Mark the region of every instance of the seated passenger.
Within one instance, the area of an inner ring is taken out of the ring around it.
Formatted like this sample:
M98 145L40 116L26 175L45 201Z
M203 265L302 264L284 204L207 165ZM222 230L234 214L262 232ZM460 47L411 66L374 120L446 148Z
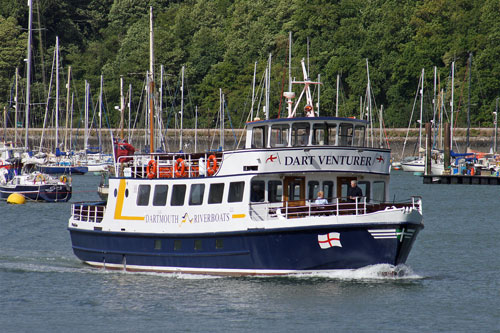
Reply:
M319 191L317 195L317 197L315 201L314 200L314 204L323 205L328 204L328 200L324 198L324 193L323 191Z

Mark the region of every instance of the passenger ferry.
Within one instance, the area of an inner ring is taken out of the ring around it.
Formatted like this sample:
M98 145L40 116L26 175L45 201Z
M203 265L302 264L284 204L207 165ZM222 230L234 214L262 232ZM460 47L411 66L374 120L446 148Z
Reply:
M254 120L246 125L245 148L228 151L195 153L152 153L145 155L120 156L116 164L114 177L110 177L107 202L73 204L68 227L75 256L91 266L132 271L177 272L226 275L271 275L301 273L357 268L377 264L399 265L405 262L419 231L423 228L421 198L413 197L407 202L393 202L389 201L390 149L368 147L366 137L368 123L359 119L332 117L320 117L314 112L310 85L318 83L309 80L304 60L302 60L303 81L290 83L289 91L283 94L287 100L288 118ZM348 186L355 179L363 192L363 197L347 198ZM302 93L295 102L291 84L303 84ZM323 191L328 203L314 204L318 191ZM304 106L304 117L296 117L298 106Z
M327 117L304 117L255 121L247 124L245 149L199 154L174 153L134 156L127 166L109 180L109 194L107 203L78 203L73 205L68 227L75 256L91 266L134 271L177 272L232 275L272 275L359 268L367 265L382 264L396 265L405 263L417 235L422 228L422 203L419 197L400 203L389 201L390 150L367 147L365 143L366 122L358 119ZM346 197L350 180L356 180L365 195L349 203ZM321 189L330 203L317 206L313 200ZM150 159L146 168L142 161L145 157Z

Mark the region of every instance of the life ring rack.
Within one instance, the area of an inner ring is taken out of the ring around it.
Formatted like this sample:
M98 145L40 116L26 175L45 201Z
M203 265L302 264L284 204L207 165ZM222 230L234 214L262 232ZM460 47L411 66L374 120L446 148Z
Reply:
M153 159L148 162L146 171L147 173L147 178L151 179L156 178L157 163Z
M207 160L207 174L210 176L214 175L216 172L218 168L217 159L215 155L213 154L209 156Z
M68 177L65 175L61 175L59 179L61 182L66 184L68 181Z
M175 162L174 167L175 177L178 178L185 177L186 175L186 167L185 162L182 158L178 158Z

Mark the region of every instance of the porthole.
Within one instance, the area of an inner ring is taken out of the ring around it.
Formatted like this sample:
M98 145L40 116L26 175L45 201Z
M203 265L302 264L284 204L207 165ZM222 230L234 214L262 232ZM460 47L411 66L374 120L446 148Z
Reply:
M114 192L114 197L117 197L117 190L115 187Z
M129 193L129 191L127 188L125 191L125 197L128 197Z

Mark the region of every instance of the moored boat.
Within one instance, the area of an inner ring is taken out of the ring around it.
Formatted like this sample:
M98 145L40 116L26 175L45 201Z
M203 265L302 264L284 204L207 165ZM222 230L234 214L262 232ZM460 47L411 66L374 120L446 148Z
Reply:
M37 171L29 172L25 170L19 173L15 170L0 169L0 198L6 200L11 194L15 193L22 194L26 199L34 201L57 202L66 202L70 200L72 195L72 190L71 181L68 177L63 175L58 179Z

